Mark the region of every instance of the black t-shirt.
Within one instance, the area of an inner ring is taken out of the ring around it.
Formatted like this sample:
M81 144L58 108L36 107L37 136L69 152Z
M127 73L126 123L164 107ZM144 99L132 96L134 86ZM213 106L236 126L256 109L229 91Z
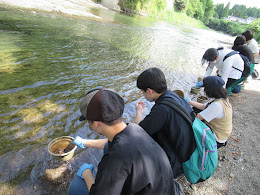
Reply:
M241 54L247 57L248 57L249 61L252 61L250 62L255 63L254 59L254 55L250 48L246 45L239 45L241 46L237 46L237 47L233 49L239 52Z
M105 195L103 194L112 195L117 195L122 194L126 195L131 194L168 194L173 194L175 193L173 176L169 160L168 160L167 156L161 147L138 125L134 124L128 124L128 126L114 137L112 142L109 142L108 153L104 155L98 166L98 170L95 181L90 190L90 194Z
M155 102L155 104L152 108L150 113L141 121L139 125L152 136L157 143L164 149L168 157L169 157L173 172L175 178L181 174L182 168L182 164L180 163L187 161L196 148L196 143L191 125L178 113L174 110L168 106L163 104L157 104L160 100L164 100L169 98L172 99L183 107L189 113L193 112L188 103L183 99L173 92L168 90L158 98Z

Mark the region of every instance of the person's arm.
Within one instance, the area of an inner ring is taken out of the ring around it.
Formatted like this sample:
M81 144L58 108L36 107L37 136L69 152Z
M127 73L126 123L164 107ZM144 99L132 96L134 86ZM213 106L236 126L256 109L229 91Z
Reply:
M90 139L92 140L88 139L84 139L83 143L84 145L84 146L98 149L102 149L103 151L104 147L104 146L108 140L109 139L92 139L94 140Z
M75 137L75 138L73 142L74 144L81 148L90 147L100 149L102 149L103 151L105 143L109 140L107 138L105 139L99 139L95 140L91 139L84 139L79 136Z
M205 105L201 103L196 102L191 100L189 100L188 103L192 106L198 109L203 110L205 109Z
M200 115L200 114L199 112L196 117L201 120L205 119Z
M163 127L168 119L169 114L170 113L166 110L171 109L170 107L162 104L157 105L156 103L152 108L150 112L139 124L148 134L152 136L154 134L163 128Z
M214 67L215 66L210 63L207 68L205 73L204 78L211 75L212 72L214 68Z
M259 54L259 52L255 52L257 53L253 53L255 59Z
M137 102L136 105L136 114L135 121L133 121L137 124L138 124L143 120L142 113L143 115L143 110L145 107L145 103L143 102Z
M229 77L233 62L233 57L234 57L236 56L232 56L228 58L223 62L223 66L221 75L220 75L223 80L224 80L225 84L223 87L226 87L226 85L228 78Z
M86 169L82 172L82 176L85 181L86 184L89 191L90 191L90 190L92 186L95 182L95 179L90 169Z
M94 166L92 164L84 163L79 169L77 173L77 177L78 176L83 179L84 179L88 189L89 192L92 186L95 182L95 177L94 179L93 172Z

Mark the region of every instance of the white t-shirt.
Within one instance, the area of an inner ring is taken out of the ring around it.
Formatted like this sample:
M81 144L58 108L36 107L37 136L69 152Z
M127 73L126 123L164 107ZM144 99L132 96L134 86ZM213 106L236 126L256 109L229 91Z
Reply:
M217 62L215 63L211 62L208 67L204 76L205 77L210 76L215 66L219 71L218 74L225 82L225 85L222 87L225 87L227 82L228 78L236 79L240 79L242 75L242 71L244 70L244 63L242 58L237 54L231 56L225 59L224 63L223 61L224 57L229 53L233 51L233 50L225 48L221 50L218 50L219 56L219 58Z
M247 45L248 45L248 46L252 51L254 53L258 53L259 51L259 49L257 41L253 38L253 39L250 40Z
M212 103L204 110L199 113L204 119L205 120L208 122L209 122L214 119L217 118L224 118L225 116L224 110L221 104L217 102L214 102ZM219 140L214 132L213 131L214 136L217 141L217 142L221 143L225 143L227 141L225 140Z

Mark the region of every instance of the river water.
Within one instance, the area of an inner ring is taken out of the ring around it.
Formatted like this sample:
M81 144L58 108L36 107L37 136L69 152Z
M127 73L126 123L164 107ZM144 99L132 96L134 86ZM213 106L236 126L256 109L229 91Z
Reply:
M91 89L97 87L107 87L115 89L125 99L125 110L123 116L124 121L133 123L135 115L135 103L140 100L145 101L147 105L144 115L148 113L153 104L144 100L141 93L136 86L136 79L141 72L150 67L159 67L165 73L169 89L182 89L187 97L192 98L197 97L189 93L191 86L195 85L198 77L203 75L205 68L200 65L201 57L207 48L214 47L233 41L232 37L207 30L175 25L170 23L138 16L131 16L108 10L95 8L90 11L97 17L85 17L25 11L0 8L0 53L1 57L0 62L0 122L0 142L0 193L21 194L66 194L69 183L80 166L85 162L92 163L96 167L102 156L102 151L93 149L77 149L73 159L65 163L54 159L47 151L47 145L54 138L66 135L74 137L79 135L85 138L96 139L103 137L91 131L87 123L78 121L80 115L79 104L82 97ZM45 170L53 170L62 177L52 181L46 178Z

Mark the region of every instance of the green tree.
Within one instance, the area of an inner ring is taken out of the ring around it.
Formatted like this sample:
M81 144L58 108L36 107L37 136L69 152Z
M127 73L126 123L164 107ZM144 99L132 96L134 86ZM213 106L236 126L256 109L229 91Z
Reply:
M205 24L208 24L209 22L209 18L211 18L214 14L214 7L213 0L205 0L204 3L205 6L204 11L205 9L204 14L204 18L203 20Z
M221 4L217 4L215 7L215 12L214 17L218 18L219 19L223 18L224 4L223 3Z
M237 16L235 17L246 18L244 19L248 18L247 11L247 9L245 5L236 5L238 4L234 5L232 9L230 9L229 14L232 15Z
M230 5L230 1L223 10L222 15L223 18L228 16L229 15Z
M257 18L258 16L259 10L255 7L251 8L251 7L247 9L247 15L251 17Z

